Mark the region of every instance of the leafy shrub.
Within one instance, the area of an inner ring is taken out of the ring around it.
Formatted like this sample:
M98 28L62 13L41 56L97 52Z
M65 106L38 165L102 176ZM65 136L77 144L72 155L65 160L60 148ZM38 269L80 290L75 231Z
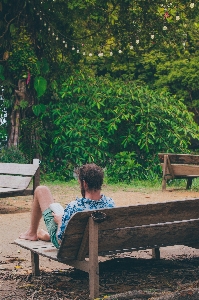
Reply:
M188 112L186 107L183 102L176 99L168 93L160 93L151 90L146 86L138 86L129 81L116 80L112 81L106 77L95 78L91 77L87 77L82 74L70 77L64 84L60 93L61 97L60 101L55 101L51 104L49 112L51 112L50 117L53 124L53 128L47 138L52 141L47 150L48 164L50 172L63 176L67 179L72 176L72 171L75 166L88 162L94 162L107 169L107 174L117 181L131 181L134 177L143 179L150 178L154 178L155 174L160 174L160 167L157 154L160 152L176 152L180 153L187 152L191 138L199 139L199 132L197 124L193 121L193 114Z
M0 162L9 163L28 163L28 162L24 155L17 147L13 146L12 147L6 148L1 149L0 154Z

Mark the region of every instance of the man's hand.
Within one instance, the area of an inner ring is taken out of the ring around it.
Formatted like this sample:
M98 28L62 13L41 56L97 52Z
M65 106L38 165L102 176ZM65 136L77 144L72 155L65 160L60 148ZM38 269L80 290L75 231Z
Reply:
M60 227L62 222L62 215L59 215L52 212L52 214L54 218L55 223L59 226L57 227Z

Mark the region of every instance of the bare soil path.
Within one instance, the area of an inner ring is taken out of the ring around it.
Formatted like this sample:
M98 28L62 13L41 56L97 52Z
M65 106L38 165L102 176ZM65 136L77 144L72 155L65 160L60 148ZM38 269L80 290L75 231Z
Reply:
M89 299L88 292L88 275L86 274L45 258L40 258L40 263L42 274L39 278L33 278L31 275L30 252L19 247L12 243L27 227L29 222L30 212L32 197L17 197L13 198L0 199L0 235L1 239L0 248L0 299L74 299L78 300L85 299ZM161 249L161 261L155 261L151 259L151 250L141 251L129 253L128 257L123 258L119 257L103 263L100 266L100 284L101 298L105 295L116 295L106 299L199 299L198 289L199 285L199 249L190 248L183 246L168 247ZM174 189L163 192L160 190L147 191L144 189L138 192L130 188L115 188L104 186L103 193L111 197L115 200L117 206L126 206L135 204L173 200L195 198L199 198L199 192L195 191L177 190ZM63 206L77 196L80 196L78 187L66 187L58 185L49 186L57 202L60 202ZM46 228L42 221L40 226Z

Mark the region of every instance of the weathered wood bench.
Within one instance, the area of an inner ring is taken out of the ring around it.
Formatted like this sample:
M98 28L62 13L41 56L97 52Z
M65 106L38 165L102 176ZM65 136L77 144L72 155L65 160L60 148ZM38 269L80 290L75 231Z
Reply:
M158 154L159 157L163 172L162 186L162 190L164 191L166 190L166 186L167 180L172 179L187 179L187 183L186 188L187 189L191 188L192 182L193 179L199 177L199 155L183 154L161 153Z
M33 195L35 189L40 183L40 182L39 159L34 159L33 164L29 164L7 163L0 163L0 198L4 198L8 197L19 196ZM30 183L33 178L33 181L32 188L28 188Z
M98 262L99 256L113 255L116 253L131 252L137 250L151 248L153 258L160 258L160 247L179 245L195 246L199 244L199 199L191 199L187 200L172 201L161 203L155 203L125 207L121 207L106 209L102 209L95 212L91 211L78 212L72 216L65 231L62 243L58 251L50 242L36 241L29 241L20 239L14 240L16 244L31 251L32 271L34 275L39 275L39 255L45 256L49 258L66 264L89 273L89 280L90 298L93 299L99 296L99 266Z

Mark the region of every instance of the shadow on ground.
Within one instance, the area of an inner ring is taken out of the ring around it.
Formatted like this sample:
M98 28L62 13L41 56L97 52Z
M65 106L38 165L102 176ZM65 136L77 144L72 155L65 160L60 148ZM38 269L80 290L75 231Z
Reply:
M199 258L186 258L182 257L181 259L169 260L164 259L160 260L128 258L116 258L106 262L100 263L100 297L109 296L104 299L135 299L151 299L163 300L170 299L180 300L191 299L199 299ZM74 269L60 270L52 272L46 272L42 271L40 277L34 277L30 274L24 275L20 274L20 268L14 272L10 270L6 270L6 263L4 269L0 274L0 299L49 299L60 299L81 300L89 299L88 288L88 274Z

